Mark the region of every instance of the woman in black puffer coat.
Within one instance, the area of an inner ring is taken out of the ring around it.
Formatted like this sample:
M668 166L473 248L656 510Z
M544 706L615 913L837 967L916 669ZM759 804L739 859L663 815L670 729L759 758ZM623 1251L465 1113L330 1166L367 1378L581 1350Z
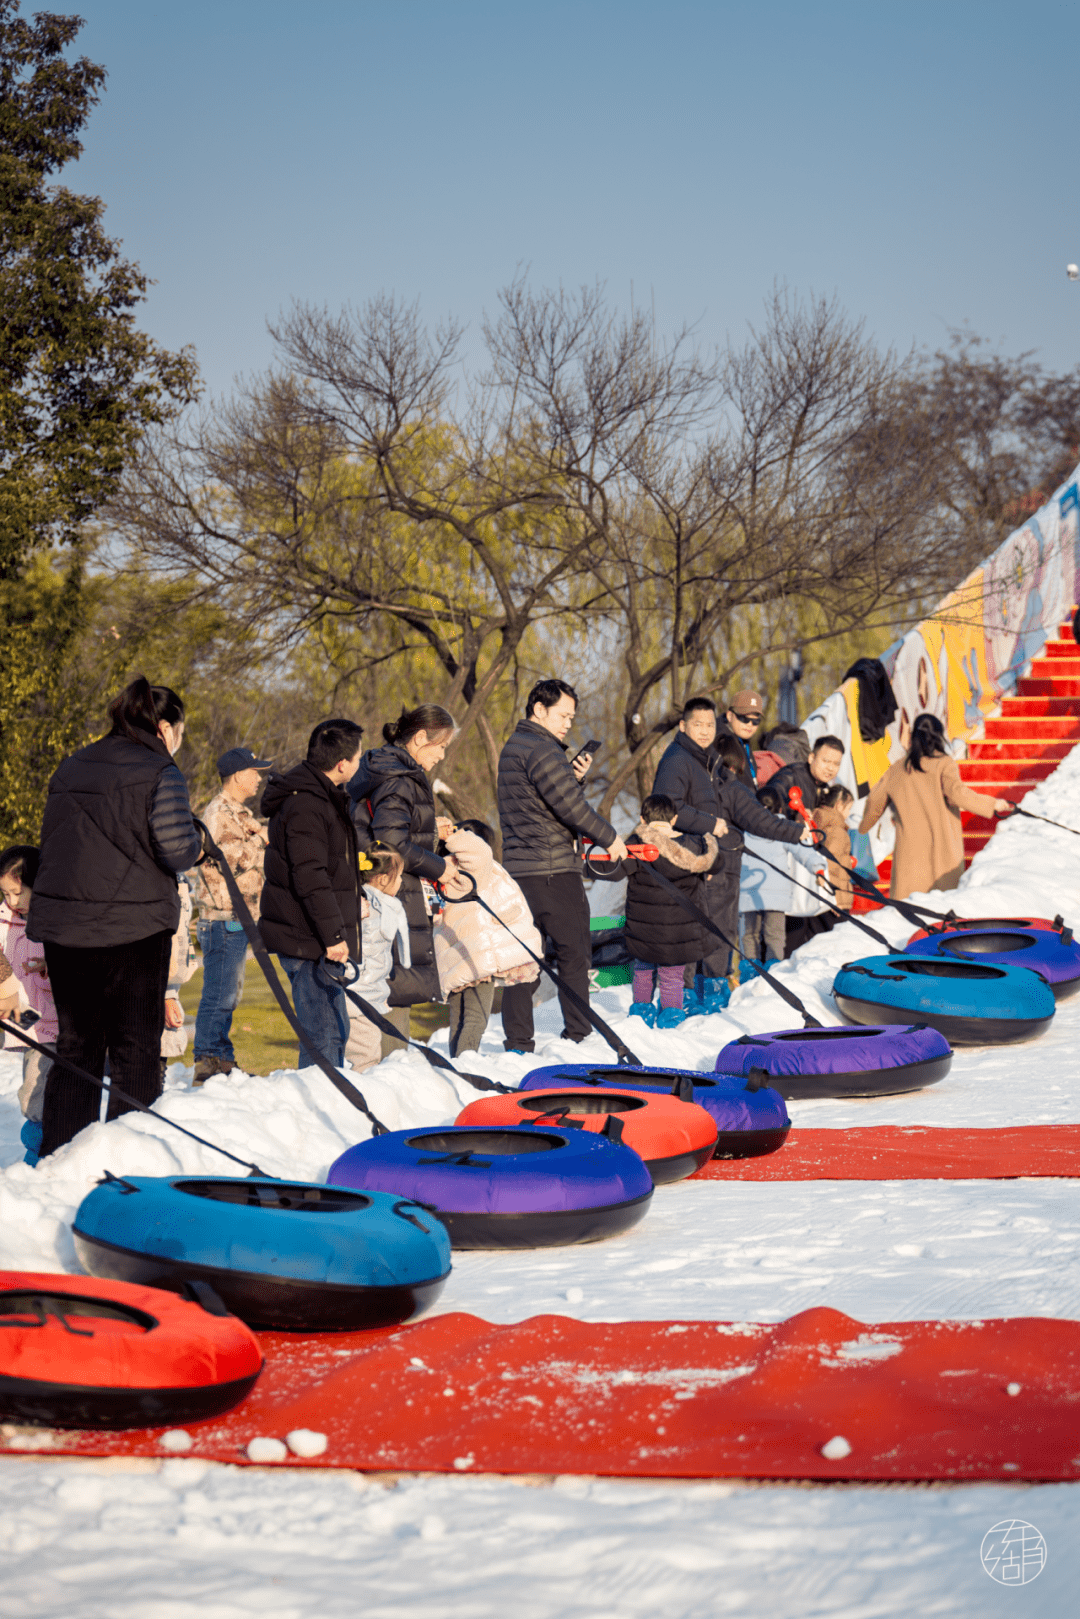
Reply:
M364 753L357 771L348 785L361 848L377 843L399 852L404 861L404 875L398 896L408 917L412 967L395 967L390 983L391 1020L406 1033L409 1006L441 998L432 934L432 922L422 883L438 881L448 862L434 851L440 835L433 792L427 775L443 758L456 726L448 711L436 705L423 705L401 714L398 720L382 727L387 745ZM404 1016L393 1017L394 1008L404 1009Z
M58 1017L57 1055L101 1079L107 1057L118 1088L149 1106L162 1092L160 1048L172 939L181 915L177 876L198 860L202 840L193 822L185 779L172 761L184 734L184 706L177 693L139 676L109 704L110 733L61 762L50 782L41 836L40 860L28 916L27 937L42 943ZM99 1117L100 1091L58 1062L51 1068L45 1090L40 1157L46 1157ZM131 1108L114 1095L107 1110L111 1120Z

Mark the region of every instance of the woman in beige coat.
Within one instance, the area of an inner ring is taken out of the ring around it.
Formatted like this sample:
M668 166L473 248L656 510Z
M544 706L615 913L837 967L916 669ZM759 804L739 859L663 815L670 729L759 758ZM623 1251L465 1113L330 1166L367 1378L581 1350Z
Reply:
M893 764L870 792L859 831L867 833L891 803L897 828L890 887L890 897L903 899L913 892L956 888L964 868L961 810L986 818L1010 812L1013 806L1006 800L976 793L962 784L956 762L948 753L943 726L934 715L922 714L915 719L907 758Z

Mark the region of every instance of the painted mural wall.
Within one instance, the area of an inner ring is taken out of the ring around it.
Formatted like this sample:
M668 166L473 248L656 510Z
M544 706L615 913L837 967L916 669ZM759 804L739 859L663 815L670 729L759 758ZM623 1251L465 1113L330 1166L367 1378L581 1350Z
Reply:
M846 752L841 778L856 795L855 824L859 802L892 761L902 756L911 722L923 711L936 714L962 754L963 744L980 736L985 719L997 713L1002 699L1015 691L1017 681L1080 600L1080 466L1062 487L924 620L881 655L899 708L884 740L867 746L857 732L857 685L853 679L831 695L802 723L811 740L828 733L843 739ZM892 847L892 829L884 823L873 850L878 859Z

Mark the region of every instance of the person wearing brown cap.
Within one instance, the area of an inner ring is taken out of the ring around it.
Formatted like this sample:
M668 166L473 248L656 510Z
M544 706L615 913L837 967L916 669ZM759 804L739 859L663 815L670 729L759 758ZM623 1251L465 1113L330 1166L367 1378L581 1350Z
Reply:
M231 1073L236 1058L230 1034L233 1015L242 993L248 942L223 878L214 865L200 865L199 918L196 930L203 959L203 982L195 1029L193 1086L200 1087L212 1075ZM206 806L202 818L232 869L240 891L257 921L259 913L267 830L247 806L263 783L262 773L270 768L271 761L257 757L248 747L234 747L220 756L217 763L222 789Z
M748 783L753 791L756 786L756 766L751 741L761 724L764 716L764 697L753 689L741 689L735 696L723 719L718 725L718 738L726 734L732 736L741 746L747 758Z

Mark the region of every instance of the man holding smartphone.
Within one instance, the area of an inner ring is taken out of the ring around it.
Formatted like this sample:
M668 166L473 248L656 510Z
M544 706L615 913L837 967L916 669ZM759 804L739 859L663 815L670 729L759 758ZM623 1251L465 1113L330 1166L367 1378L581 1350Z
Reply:
M574 840L583 836L609 850L612 860L626 858L626 846L613 827L590 807L580 785L592 760L586 751L568 760L565 739L575 719L577 692L561 679L538 681L528 695L525 714L501 752L498 775L498 802L503 842L502 864L522 889L538 927L554 946L557 972L583 1001L588 999L591 956L588 905L584 889L583 865ZM534 1050L531 983L504 988L502 1012L505 1049L521 1052ZM565 1037L579 1043L592 1031L587 1017L560 992Z

